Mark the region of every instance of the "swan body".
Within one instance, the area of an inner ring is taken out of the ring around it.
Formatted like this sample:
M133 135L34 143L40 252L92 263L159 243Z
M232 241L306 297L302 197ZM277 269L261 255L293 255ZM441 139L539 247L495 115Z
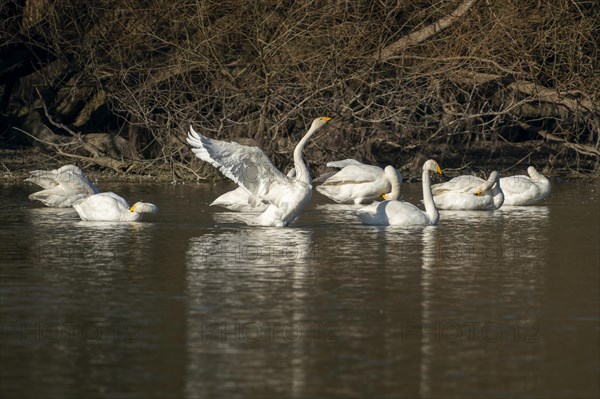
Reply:
M215 199L209 206L218 206L232 211L254 213L261 213L265 211L268 206L268 203L262 202L254 203L251 194L249 194L247 190L240 186L235 189L225 193Z
M308 131L297 145L294 151L294 166L296 173L296 178L290 178L279 171L259 148L244 146L237 143L212 140L198 133L190 125L190 130L187 140L196 156L218 168L223 174L235 182L248 193L250 204L258 204L263 201L268 204L265 210L250 223L265 226L287 226L295 220L311 199L312 193L312 181L309 170L303 159L302 152L309 138L332 118L326 117L320 117L313 121Z
M157 206L149 203L139 202L130 207L126 200L115 193L109 192L103 192L88 197L77 202L73 206L83 221L127 222L141 221L143 213L155 213L159 210Z
M526 205L530 205L543 199L551 192L551 185L549 180L535 169L532 165L527 170L529 176L519 175L501 178L500 180L502 189L504 192L505 198L504 205L515 206Z
M316 187L317 191L338 203L351 203L358 204L367 202L376 199L382 195L391 192L392 183L390 179L395 179L397 175L400 179L400 185L402 181L400 173L386 174L384 170L377 166L363 164L353 159L326 163L328 167L337 168L341 168L338 172L321 176L316 180L322 180L322 184Z
M30 172L30 177L24 180L33 183L44 189L29 195L29 200L36 200L41 202L48 207L70 207L77 201L97 193L99 191L88 179L80 168L74 165L66 165L58 169L48 171L44 170L38 170Z
M232 211L250 213L261 213L265 211L269 204L263 201L256 203L254 198L249 194L247 190L240 186L233 190L225 193L215 199L209 206L217 206L225 208ZM291 178L295 178L295 170L293 167L288 174L287 177Z
M357 218L364 224L371 225L415 227L420 226L436 225L439 219L439 214L434 203L431 190L430 172L442 173L441 169L435 160L428 160L423 166L422 180L423 198L425 206L425 212L418 208L412 204L394 199L374 203L357 211ZM399 190L398 181L392 181L392 198L396 197Z
M432 191L435 204L438 209L451 210L492 210L500 208L504 201L504 195L501 186L498 172L492 171L487 180L471 175L464 175L456 177L447 182L433 185Z

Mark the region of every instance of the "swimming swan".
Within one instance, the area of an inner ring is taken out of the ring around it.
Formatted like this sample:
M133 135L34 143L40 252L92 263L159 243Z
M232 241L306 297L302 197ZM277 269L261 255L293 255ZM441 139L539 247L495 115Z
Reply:
M376 199L382 195L392 192L392 180L399 178L399 186L402 182L402 177L394 168L390 166L391 170L385 170L377 166L363 164L358 161L351 159L326 163L328 167L337 168L342 169L334 174L325 174L316 180L323 180L322 184L316 187L317 191L338 203L351 203L358 204L370 201Z
M89 181L80 168L74 165L66 165L58 169L48 171L44 170L38 170L30 172L30 177L24 180L35 184L45 189L29 195L29 200L37 200L49 207L71 207L75 202L98 192L99 190Z
M253 205L252 196L241 186L233 190L225 193L215 199L209 206L219 206L232 211L251 213L261 213L265 211L269 204L263 201ZM287 175L290 179L295 177L295 170L293 167Z
M263 213L255 219L256 224L263 226L287 226L295 220L310 200L312 195L312 181L309 170L303 159L302 152L309 138L332 118L326 117L320 117L313 121L308 131L296 146L294 152L294 166L296 173L296 178L289 178L282 173L271 163L262 150L257 147L244 146L237 143L214 140L209 139L195 132L191 125L187 140L196 156L218 168L222 173L248 192L252 204L257 204L264 200L269 204Z
M149 203L139 202L130 207L125 199L111 192L105 192L92 195L72 205L83 221L126 222L141 221L143 213L155 213L159 210L157 206Z
M422 182L423 198L425 206L425 212L410 203L394 200L390 200L372 204L357 211L357 218L364 224L370 225L397 226L419 226L436 225L439 219L439 214L433 200L431 190L431 184L429 172L433 172L442 173L441 169L435 160L427 160L422 168ZM399 191L399 181L392 181L392 196Z
M514 206L525 205L530 205L546 197L551 192L551 185L549 180L535 169L532 165L527 170L529 176L521 175L506 177L500 179L502 189L504 192L505 198L504 205Z
M432 192L435 204L438 209L451 210L492 210L500 208L504 201L504 195L501 186L498 172L492 171L487 180L471 175L462 175L454 178L447 182L433 185Z

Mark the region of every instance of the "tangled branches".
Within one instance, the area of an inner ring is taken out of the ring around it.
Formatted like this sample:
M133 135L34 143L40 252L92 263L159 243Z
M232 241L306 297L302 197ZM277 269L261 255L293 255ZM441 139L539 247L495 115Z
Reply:
M591 0L560 0L549 2L513 0L429 0L385 2L334 0L291 2L280 0L249 2L240 0L168 1L103 0L91 3L68 0L11 0L2 6L0 81L2 89L2 113L7 116L3 134L8 138L15 127L44 142L62 142L55 137L104 132L107 147L122 139L127 150L119 151L119 169L133 171L164 168L182 176L198 168L182 140L190 123L212 137L241 140L262 146L282 168L298 133L317 115L336 116L336 130L309 148L313 162L342 157L360 157L382 162L386 149L426 148L433 145L468 146L474 143L517 142L556 137L578 156L584 157L597 166L600 126L597 24L600 12ZM78 147L91 160L108 156L104 151L96 155Z

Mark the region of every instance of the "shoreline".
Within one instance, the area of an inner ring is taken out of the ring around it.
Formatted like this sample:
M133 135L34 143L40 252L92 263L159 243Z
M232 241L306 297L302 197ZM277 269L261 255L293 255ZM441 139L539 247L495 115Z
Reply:
M457 146L443 145L435 147L402 149L378 147L379 162L371 162L355 157L362 162L379 166L392 165L399 169L406 182L420 180L422 163L429 158L437 160L448 177L452 177L465 174L486 175L493 170L498 170L502 176L525 174L526 167L532 164L549 178L560 180L595 180L600 177L600 160L589 157L585 159L569 154L551 144L536 142L510 143L497 143L461 148ZM0 148L0 182L5 183L24 181L32 170L51 170L67 164L78 164L89 178L99 182L166 183L174 184L197 183L214 184L229 180L215 168L198 160L189 167L198 172L199 178L190 171L184 174L165 171L165 165L161 165L144 174L121 172L99 167L88 162L80 162L76 159L61 157L46 153L35 147L10 148ZM313 164L310 155L308 159L314 177L331 170L325 166L326 162L334 160L322 160L317 164Z

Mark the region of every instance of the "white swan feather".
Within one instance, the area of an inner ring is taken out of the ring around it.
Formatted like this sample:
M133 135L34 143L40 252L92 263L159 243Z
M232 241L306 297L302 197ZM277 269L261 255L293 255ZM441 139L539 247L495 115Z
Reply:
M77 201L94 194L99 191L89 180L80 168L75 165L66 165L62 167L54 170L40 170L30 171L30 177L24 180L33 183L43 188L43 190L34 193L29 196L29 199L39 201L49 207L70 207Z
M358 204L371 201L391 192L392 188L391 179L399 177L401 185L402 179L401 175L397 171L392 174L386 174L384 170L377 166L363 164L358 161L351 159L345 159L347 160L328 162L327 167L342 168L337 173L325 175L325 178L319 178L323 183L315 188L317 191L338 203L353 203Z
M432 198L431 189L430 172L443 173L436 161L432 160L427 160L422 167L422 180L423 198L425 206L425 212L414 205L407 202L398 201L394 198L399 191L399 187L393 187L392 199L381 202L376 202L357 211L357 218L364 224L371 225L392 226L415 227L433 225L437 225L439 218L439 213L436 208ZM393 182L392 185L397 186L398 182Z
M462 175L454 178L447 182L433 185L431 189L436 207L439 209L450 210L492 210L500 208L504 201L504 194L501 187L498 171L492 171L487 180L471 175Z
M263 201L257 204L253 205L252 197L244 187L238 187L235 189L227 192L216 198L209 206L218 206L232 211L250 213L261 213L265 211L268 206L268 203ZM293 167L287 175L288 178L295 178L295 170Z
M275 167L261 149L257 147L249 147L234 143L210 139L196 132L191 125L187 140L197 157L210 163L245 190L249 195L250 205L255 206L263 201L269 204L263 213L254 220L256 224L264 226L287 226L295 220L310 200L312 193L311 177L308 169L302 157L302 151L308 140L313 134L327 123L332 118L326 117L314 119L310 128L294 149L294 167L296 171L296 178L290 178L286 176Z
M505 199L504 204L511 206L531 205L545 198L551 192L551 185L549 180L535 169L533 166L529 166L527 170L529 176L521 175L506 177L500 179L502 190L504 191Z
M130 207L127 201L117 194L110 192L104 192L90 196L75 203L73 206L82 220L87 221L122 222L133 222L141 220L143 213L156 213L159 208L155 205L139 201Z

